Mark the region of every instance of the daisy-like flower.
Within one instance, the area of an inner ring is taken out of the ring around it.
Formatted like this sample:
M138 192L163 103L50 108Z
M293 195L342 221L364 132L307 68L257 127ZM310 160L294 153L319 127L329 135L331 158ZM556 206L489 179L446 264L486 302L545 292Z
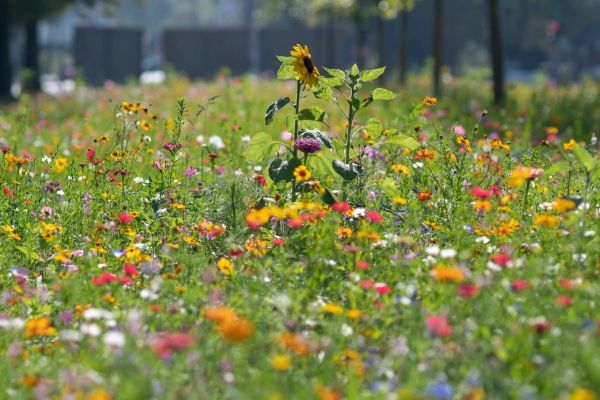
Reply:
M306 181L310 179L311 175L310 171L304 165L300 165L295 169L293 174L297 181L301 182Z
M320 75L318 68L313 63L311 54L307 45L295 44L289 54L296 59L292 64L295 72L296 72L296 79L304 82L307 87L311 87L315 85Z

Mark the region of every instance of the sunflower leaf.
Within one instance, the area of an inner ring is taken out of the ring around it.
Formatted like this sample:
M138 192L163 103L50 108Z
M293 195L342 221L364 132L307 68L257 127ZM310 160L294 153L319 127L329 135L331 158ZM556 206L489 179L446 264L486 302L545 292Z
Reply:
M579 162L584 168L587 172L591 172L594 168L594 158L583 147L579 145L574 145L573 152Z
M391 100L397 97L397 94L386 89L382 88L377 88L373 90L372 95L373 100Z
M323 122L325 115L325 111L321 108L317 106L314 106L309 108L301 110L298 115L298 119L301 120L307 120Z
M286 98L281 98L271 104L267 109L265 115L265 125L269 125L273 121L275 113L282 108L287 105L291 101L289 97L284 97Z
M301 161L297 158L293 158L289 160L284 160L278 157L271 162L268 169L269 176L273 181L276 184L281 181L289 182L292 178L294 170L301 165Z
M291 63L295 61L295 58L291 56L278 56L280 55L276 56L279 61L283 63Z
M362 172L362 168L356 163L351 163L347 164L340 160L335 160L332 162L332 166L335 172L339 174L344 180L349 181L354 179Z
M375 80L385 72L386 67L382 67L375 69L365 70L360 73L361 80L364 82L369 82Z
M246 159L251 162L258 163L262 161L272 150L277 144L270 135L264 132L259 132L251 138L248 147L246 151Z
M293 67L291 64L283 63L279 68L277 72L277 77L279 80L283 80L292 79L296 77L296 72L295 72Z

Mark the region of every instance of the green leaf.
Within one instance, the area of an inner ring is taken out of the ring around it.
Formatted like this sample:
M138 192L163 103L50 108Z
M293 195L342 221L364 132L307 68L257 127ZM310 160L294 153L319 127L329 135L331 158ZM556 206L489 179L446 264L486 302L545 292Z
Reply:
M406 135L400 134L396 134L396 135L389 137L382 143L379 145L390 145L404 147L412 151L418 149L421 145L419 141L412 137Z
M291 101L289 97L284 97L286 98L281 98L271 104L267 109L265 115L265 125L269 125L273 121L275 113L282 108L287 105Z
M335 172L339 174L345 181L350 181L354 179L362 172L362 168L358 164L354 163L347 164L340 160L335 160L332 162L332 166Z
M372 98L375 100L391 100L397 97L397 94L386 89L382 88L377 88L373 90L372 94Z
M317 153L310 157L309 158L307 163L310 170L314 172L316 176L324 177L328 176L332 176L335 172L332 167L332 162L338 158L335 152L327 150L325 150Z
M33 250L27 247L23 246L15 246L16 249L25 255L29 258L36 261L43 261L43 259Z
M367 122L365 126L365 130L370 134L373 135L377 135L381 134L384 128L380 120L376 118L370 118Z
M323 122L325 116L325 112L322 108L317 106L314 106L309 108L301 110L298 115L298 119L301 120L306 120Z
M594 168L595 161L591 154L578 144L576 144L573 149L573 152L579 162L584 168L587 172L591 172Z
M251 162L256 163L262 162L266 156L270 154L274 147L278 145L278 143L274 141L270 135L264 132L259 132L251 138L248 147L246 151L246 159Z
M288 64L293 62L296 60L295 57L289 56L282 56L278 55L276 56L279 61L283 63L288 63Z
M333 143L331 139L325 134L317 129L299 129L298 136L302 138L309 138L317 140L322 144L329 149L333 149Z
M296 168L301 165L301 161L297 158L293 158L289 160L284 160L278 157L271 162L271 163L268 169L269 176L273 181L276 184L281 181L285 181L288 182L292 180L293 173Z
M331 77L321 77L320 80L321 81L331 87L337 87L343 85L343 84L345 80L345 75L344 71L338 69L334 69L324 68Z
M318 83L312 88L312 92L313 94L316 98L324 100L329 101L333 100L333 91L329 85L322 83L322 79L319 79Z
M397 191L396 183L394 179L390 177L385 177L380 183L381 190L382 190L385 195L391 198L392 198L396 195Z
M358 64L353 64L350 71L350 76L354 78L358 78L360 73L359 69L357 65Z
M324 203L330 206L334 204L336 201L335 197L332 194L327 188L323 188L324 190L325 191L321 194L321 198Z
M283 63L279 68L277 72L277 78L280 80L295 79L296 76L296 72L294 71L293 66L289 64Z
M375 69L365 70L360 73L361 80L364 82L369 82L375 80L385 72L386 67L382 67Z
M547 175L553 175L560 172L567 171L571 168L570 167L568 163L562 162L558 162L546 169L544 173Z

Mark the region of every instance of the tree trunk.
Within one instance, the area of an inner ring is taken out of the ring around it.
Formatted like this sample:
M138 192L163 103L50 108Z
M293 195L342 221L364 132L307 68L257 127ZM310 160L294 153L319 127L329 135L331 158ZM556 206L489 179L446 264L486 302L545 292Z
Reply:
M408 22L409 20L408 11L402 10L400 14L400 20L401 24L400 28L400 32L399 59L399 81L401 86L404 86L406 82L406 76L408 65L408 58L407 54L408 42Z
M11 98L11 93L12 75L10 57L10 37L9 33L10 25L8 4L8 0L0 0L0 100Z
M438 96L441 94L441 72L443 52L443 0L435 0L434 7L434 35L433 52L434 61L433 76L433 90L435 95Z
M499 9L499 0L489 0L490 14L490 27L491 33L490 37L491 41L490 45L491 51L491 57L493 73L493 82L494 104L499 105L503 103L505 95L504 90L504 65L502 44Z
M24 66L27 70L29 75L23 85L25 90L30 91L39 91L41 86L40 83L39 60L39 49L38 26L38 19L33 19L26 22L25 26L26 32L26 38L24 60Z

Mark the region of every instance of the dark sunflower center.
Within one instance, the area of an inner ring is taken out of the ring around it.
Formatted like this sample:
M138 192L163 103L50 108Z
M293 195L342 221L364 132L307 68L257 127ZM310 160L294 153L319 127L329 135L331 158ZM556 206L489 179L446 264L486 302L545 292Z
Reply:
M308 73L310 73L312 74L314 70L314 66L310 57L304 57L303 60L304 65L307 69Z

